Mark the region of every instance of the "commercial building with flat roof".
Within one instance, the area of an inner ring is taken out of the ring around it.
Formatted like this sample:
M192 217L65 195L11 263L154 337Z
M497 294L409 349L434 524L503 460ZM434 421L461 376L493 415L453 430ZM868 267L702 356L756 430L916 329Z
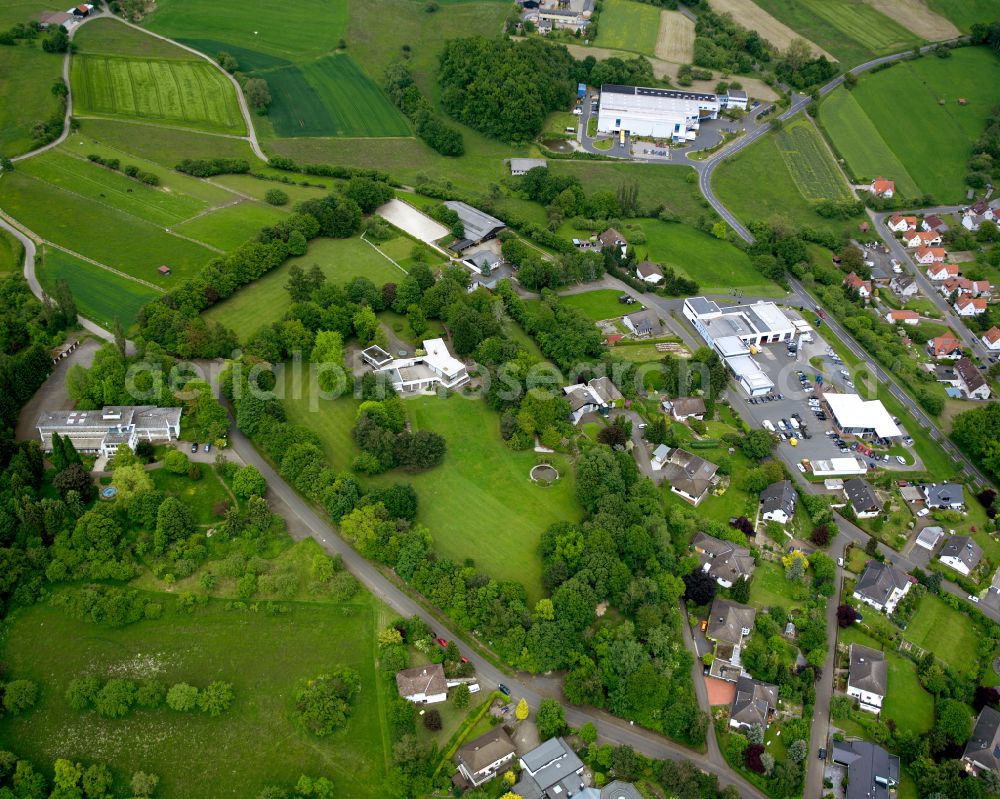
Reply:
M182 408L164 408L148 406L106 406L100 410L60 411L43 411L35 422L43 451L51 452L53 432L71 440L76 450L111 457L122 443L134 449L139 440L165 442L178 439Z
M631 135L682 140L694 138L702 120L717 119L721 105L717 95L697 92L608 84L603 84L601 90L597 127L599 132L610 133L625 131Z
M902 433L880 400L865 401L857 394L824 393L824 398L831 410L838 427L845 432L863 437L873 435L884 439L901 438Z

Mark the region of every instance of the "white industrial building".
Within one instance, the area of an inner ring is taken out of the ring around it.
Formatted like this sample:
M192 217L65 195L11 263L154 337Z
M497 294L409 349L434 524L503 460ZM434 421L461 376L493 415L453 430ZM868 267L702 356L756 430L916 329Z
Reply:
M880 400L865 401L857 394L824 393L824 398L833 413L837 425L842 431L859 436L875 436L882 439L890 439L902 437L902 433Z
M721 107L719 97L715 94L654 88L604 84L601 89L597 129L603 133L617 133L625 130L629 135L680 140L691 140L695 137L701 121L717 118Z

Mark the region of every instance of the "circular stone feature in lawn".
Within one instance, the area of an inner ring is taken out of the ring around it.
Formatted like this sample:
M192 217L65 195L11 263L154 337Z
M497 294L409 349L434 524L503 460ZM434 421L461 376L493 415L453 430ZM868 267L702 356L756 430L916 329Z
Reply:
M530 473L530 477L533 482L539 483L545 485L550 485L559 478L559 473L555 468L548 464L540 464L533 467Z

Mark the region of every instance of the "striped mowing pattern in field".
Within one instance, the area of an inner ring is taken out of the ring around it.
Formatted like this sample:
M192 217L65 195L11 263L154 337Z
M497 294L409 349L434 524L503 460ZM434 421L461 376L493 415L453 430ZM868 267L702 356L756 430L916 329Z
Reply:
M103 55L83 55L74 57L73 74L75 101L78 113L137 117L167 123L237 133L244 131L233 88L221 72L204 62L161 59L142 59Z
M849 38L875 53L887 52L901 48L913 42L916 37L912 33L866 4L841 0L799 0L801 5Z
M849 189L824 145L810 123L804 120L796 120L777 134L776 144L798 190L807 201L816 203L828 200L837 201L852 199Z

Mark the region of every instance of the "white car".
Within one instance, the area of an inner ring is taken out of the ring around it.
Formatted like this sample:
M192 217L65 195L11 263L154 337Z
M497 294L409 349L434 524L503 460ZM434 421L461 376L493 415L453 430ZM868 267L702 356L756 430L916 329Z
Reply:
M839 374L843 377L848 378L850 377L850 373L845 369L841 369L840 371L839 369Z
M896 461L901 465L907 465L906 459L902 456L896 456Z
M837 566L843 568L844 566L844 558L842 557L838 557L837 560Z
M978 596L973 595L969 595L968 598L969 601L978 604L980 600Z
M800 426L798 422L795 418L791 418L789 421L790 424L793 429L797 430L801 427Z
M796 464L797 467L800 472L804 474L806 471L805 467L801 462Z
M930 510L929 509L925 507L918 511L916 514L917 517L923 517L929 514Z
M787 427L783 420L779 420L777 423L778 428L783 431L787 429Z
M761 423L764 429L770 432L774 432L775 428L774 424L769 420L765 420Z

